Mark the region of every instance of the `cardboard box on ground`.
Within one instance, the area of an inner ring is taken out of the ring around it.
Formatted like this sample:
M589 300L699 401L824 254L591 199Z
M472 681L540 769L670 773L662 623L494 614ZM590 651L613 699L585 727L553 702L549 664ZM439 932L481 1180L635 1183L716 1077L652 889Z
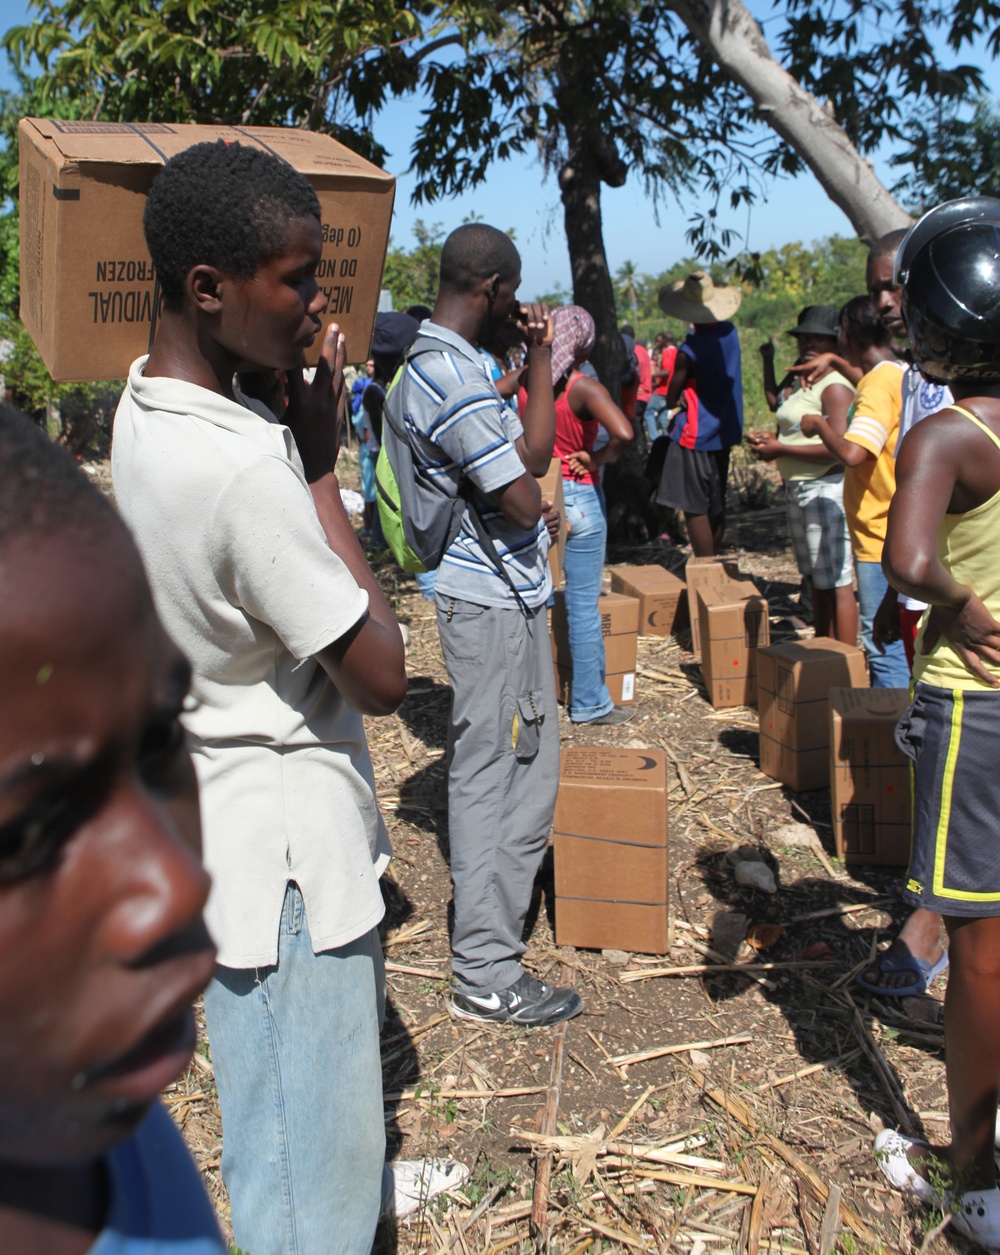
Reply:
M563 581L563 558L568 530L565 509L562 481L562 459L554 458L550 463L548 471L538 482L543 501L549 501L552 506L559 511L560 523L558 534L551 544L548 560L554 588L560 588Z
M639 635L671 636L689 624L686 583L658 564L642 566L630 565L609 568L612 591L639 599Z
M698 601L703 678L711 705L716 709L757 704L757 648L769 644L769 605L752 582L728 580L720 585L701 588L696 595Z
M665 753L661 750L573 746L563 750L559 791L554 820L556 944L598 949L611 948L662 955L670 946L669 873Z
M832 688L829 695L831 807L837 856L847 863L904 866L908 864L911 827L911 794L910 761L894 743L895 726L910 702L907 689Z
M757 650L757 678L761 772L797 791L826 788L830 785L830 737L829 692L834 687L864 688L868 683L864 651L828 638L816 638L771 645Z
M619 705L634 704L639 606L637 599L614 593L601 595L598 602L605 653L606 683L612 700ZM555 595L551 618L552 649L559 701L568 707L571 701L572 663L564 592L558 591Z
M132 361L148 351L155 277L141 227L146 199L155 177L167 159L197 143L220 139L272 151L307 176L320 198L324 242L317 280L330 298L323 325L336 320L346 336L347 361L364 361L368 356L378 303L394 196L394 178L327 136L293 128L207 126L151 123L125 124L26 118L19 123L20 163L20 255L21 317L53 378L64 383L125 378ZM322 343L320 335L307 358L315 363Z
M691 647L696 659L701 655L701 641L697 594L702 589L724 585L732 581L740 581L737 559L721 556L713 557L690 557L686 563L685 576L687 591L687 602L691 631Z

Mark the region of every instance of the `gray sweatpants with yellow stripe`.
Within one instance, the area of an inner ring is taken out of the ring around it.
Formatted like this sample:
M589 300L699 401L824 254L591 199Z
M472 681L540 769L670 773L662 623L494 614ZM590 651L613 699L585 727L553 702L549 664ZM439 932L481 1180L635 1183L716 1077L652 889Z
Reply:
M455 984L484 993L497 992L513 985L521 975L522 935L536 874L545 850L554 810L559 778L559 726L551 649L544 607L524 613L519 607L488 607L437 594L436 605L440 640L452 691L448 741L448 808L450 859L454 896L452 967Z

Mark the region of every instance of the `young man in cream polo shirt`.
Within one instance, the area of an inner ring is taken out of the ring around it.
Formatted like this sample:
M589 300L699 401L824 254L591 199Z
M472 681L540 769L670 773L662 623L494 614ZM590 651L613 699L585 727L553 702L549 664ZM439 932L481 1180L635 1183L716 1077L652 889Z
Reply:
M342 408L343 341L331 327L313 384L303 384L299 362L318 331L326 300L315 278L322 245L319 204L306 179L271 154L222 143L197 145L169 161L150 192L144 228L163 292L164 308L150 356L134 363L114 424L113 471L118 505L137 538L164 623L194 665L193 701L185 719L201 785L205 860L214 880L206 916L219 949L219 967L204 1000L224 1127L223 1174L230 1194L235 1242L255 1255L369 1252L380 1212L384 1135L378 1036L383 963L376 927L384 912L378 881L391 852L377 805L361 714L387 715L401 703L407 686L399 627L354 537L340 499L336 469ZM234 389L234 372L257 367L288 371L290 401L282 421Z

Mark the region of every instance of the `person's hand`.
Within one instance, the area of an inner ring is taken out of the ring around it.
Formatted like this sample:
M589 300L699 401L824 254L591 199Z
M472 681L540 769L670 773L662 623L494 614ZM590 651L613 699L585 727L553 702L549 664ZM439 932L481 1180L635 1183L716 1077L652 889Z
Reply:
M747 438L747 443L756 459L763 462L772 462L784 452L778 440L773 434L765 432L751 432Z
M551 540L555 541L558 537L560 529L561 519L561 512L551 504L552 503L543 498L541 502L541 509L542 517Z
M577 476L582 476L590 473L594 465L592 455L585 450L579 450L566 456L566 461L569 468L572 473Z
M773 361L775 354L775 347L772 339L769 339L767 342L759 346L759 351L763 359Z
M830 353L820 353L807 362L790 366L787 372L801 375L803 386L808 387L815 383L833 367L835 354Z
M522 330L524 340L529 350L533 348L546 348L552 345L554 330L548 305L543 302L523 304L518 307L517 321Z
M291 431L302 459L307 481L311 483L326 473L335 471L345 417L345 390L344 385L345 339L335 322L327 330L312 383L306 384L300 367L288 373L288 406L283 419Z
M821 424L825 421L822 415L816 414L805 414L800 421L800 429L803 435L809 437L819 434Z
M962 609L940 606L931 607L924 630L920 651L922 656L929 655L942 636L946 637L969 670L992 688L1000 688L1000 681L983 666L983 659L1000 668L1000 623L991 616L980 598L970 589Z
M880 653L885 653L885 647L901 639L902 632L899 620L898 597L897 592L890 584L873 618L872 641Z

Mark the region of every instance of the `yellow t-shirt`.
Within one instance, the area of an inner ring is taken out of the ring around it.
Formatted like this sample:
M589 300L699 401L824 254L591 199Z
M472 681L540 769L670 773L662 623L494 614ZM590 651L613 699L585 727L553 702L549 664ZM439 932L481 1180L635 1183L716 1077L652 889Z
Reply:
M823 446L819 436L807 437L801 431L801 420L807 414L824 413L822 397L826 389L834 384L839 384L854 392L854 386L839 372L832 370L810 387L799 387L780 405L776 413L778 439L784 444L811 447ZM777 468L783 480L807 480L820 477L839 467L840 463L832 457L828 462L809 461L795 457L781 457L776 460Z
M886 533L888 509L895 487L895 453L902 402L902 384L907 364L892 360L879 363L863 377L858 386L853 404L849 412L846 439L861 446L870 456L858 466L846 468L844 486L844 504L856 561L880 562Z

